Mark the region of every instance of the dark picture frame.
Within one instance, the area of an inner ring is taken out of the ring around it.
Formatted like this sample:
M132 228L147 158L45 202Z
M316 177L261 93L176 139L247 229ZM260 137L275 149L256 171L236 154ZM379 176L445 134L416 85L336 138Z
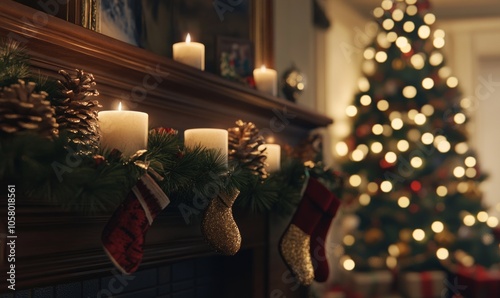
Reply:
M250 86L254 86L253 77L253 71L255 67L254 52L254 47L252 41L245 39L240 39L222 36L217 36L216 53L217 74L230 80L246 84Z

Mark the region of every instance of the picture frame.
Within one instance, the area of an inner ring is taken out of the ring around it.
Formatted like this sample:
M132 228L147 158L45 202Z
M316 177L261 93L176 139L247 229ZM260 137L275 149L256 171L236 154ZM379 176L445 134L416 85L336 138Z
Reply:
M217 36L216 54L217 72L220 76L230 80L246 84L253 87L255 84L253 80L253 71L255 67L254 52L253 44L250 40L244 39L240 39L222 36Z

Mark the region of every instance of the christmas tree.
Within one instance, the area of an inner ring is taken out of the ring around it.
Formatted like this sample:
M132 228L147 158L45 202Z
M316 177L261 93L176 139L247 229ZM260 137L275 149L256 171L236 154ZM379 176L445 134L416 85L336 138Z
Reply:
M498 225L498 218L488 215L487 206L483 206L479 185L485 178L485 174L481 172L476 155L467 142L468 138L465 124L468 119L466 110L471 104L469 99L461 97L457 78L452 75L441 50L445 43L445 31L431 28L436 19L429 11L429 2L425 0L385 0L373 11L379 29L373 41L363 52L363 75L358 84L359 90L352 105L346 107L346 114L352 119L353 129L349 137L335 146L347 178L346 199L350 199L351 220L355 219L358 227L343 237L344 253L340 263L348 270L370 271L383 268L419 271L448 268L458 264L469 267L479 264L488 267L500 261L499 247L491 231Z

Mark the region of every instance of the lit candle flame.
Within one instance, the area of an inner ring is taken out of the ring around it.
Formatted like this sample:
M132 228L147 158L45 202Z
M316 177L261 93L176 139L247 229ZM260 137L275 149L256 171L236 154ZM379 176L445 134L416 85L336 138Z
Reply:
M191 38L189 32L186 37L186 43L190 43L191 42Z
M264 72L266 71L266 66L264 65L261 66L261 71Z
M119 102L118 109L118 111L121 111L122 109L122 104L123 103Z

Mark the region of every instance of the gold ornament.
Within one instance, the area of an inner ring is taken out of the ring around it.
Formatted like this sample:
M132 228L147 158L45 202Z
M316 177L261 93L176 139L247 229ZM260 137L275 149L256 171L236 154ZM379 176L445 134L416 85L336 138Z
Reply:
M232 214L232 207L236 199L239 194L239 190L234 189L225 193L221 193L215 198L211 200L203 216L201 227L202 232L205 238L212 247L216 251L226 255L234 255L239 251L241 244L241 237L240 232Z
M371 228L365 232L364 237L365 243L369 244L373 244L382 240L383 238L383 232L378 228Z
M56 120L54 116L54 110L46 98L48 93L42 92L34 92L36 84L32 82L25 83L23 80L18 80L18 83L3 88L0 92L0 132L10 134L25 131L33 131L45 137L53 138L57 136L58 132Z
M98 148L100 136L98 122L98 108L102 107L97 100L91 98L100 94L95 88L96 83L93 75L77 69L76 76L73 77L63 70L58 71L65 79L58 81L60 92L53 100L53 105L55 106L56 118L61 130L67 132L69 136L70 142L77 146L79 153L88 155L96 152Z
M297 278L300 284L305 285L310 285L314 279L314 270L310 254L310 235L307 234L294 224L291 224L283 236L280 243L280 251L283 258L293 273Z
M235 127L228 129L228 134L229 160L238 161L243 167L248 169L256 175L262 180L267 178L268 174L265 168L265 161L267 157L263 153L266 149L259 149L259 146L265 144L264 138L260 135L256 126L251 122L243 122L242 120L238 120Z

